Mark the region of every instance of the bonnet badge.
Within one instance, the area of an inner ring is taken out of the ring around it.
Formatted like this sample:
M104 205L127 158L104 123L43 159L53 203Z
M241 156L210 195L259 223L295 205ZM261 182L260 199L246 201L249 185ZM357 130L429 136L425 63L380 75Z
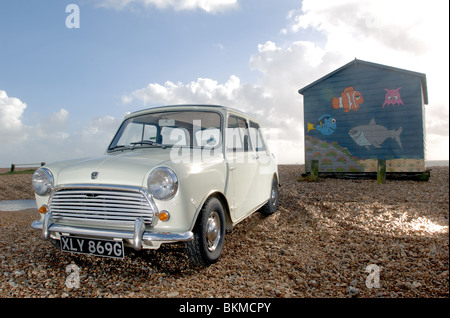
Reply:
M98 175L98 172L92 172L91 175L91 179L97 179Z

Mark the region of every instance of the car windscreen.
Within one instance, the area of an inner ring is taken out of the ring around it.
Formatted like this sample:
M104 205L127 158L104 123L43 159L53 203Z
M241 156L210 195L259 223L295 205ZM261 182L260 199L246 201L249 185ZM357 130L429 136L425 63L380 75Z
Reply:
M183 147L206 147L214 148L221 145L221 114L211 111L168 111L166 112L157 112L129 118L123 122L107 150L134 148L139 147L172 147L176 146Z

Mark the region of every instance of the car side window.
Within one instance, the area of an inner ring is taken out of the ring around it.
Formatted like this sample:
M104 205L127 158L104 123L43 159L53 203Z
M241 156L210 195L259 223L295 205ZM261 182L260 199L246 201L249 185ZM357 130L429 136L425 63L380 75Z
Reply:
M245 152L249 150L249 137L247 121L244 119L236 116L230 115L228 119L228 125L226 131L226 136L227 140L226 144L227 148L227 151L240 152L244 151Z
M254 122L250 121L250 130L249 128L250 137L253 149L258 152L265 151L266 151L266 146L264 142L263 136L259 124L258 124Z

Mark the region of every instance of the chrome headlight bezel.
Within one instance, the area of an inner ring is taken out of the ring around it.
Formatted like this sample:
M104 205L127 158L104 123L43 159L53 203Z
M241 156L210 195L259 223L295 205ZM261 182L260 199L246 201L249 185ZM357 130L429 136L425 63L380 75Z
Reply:
M156 167L149 175L147 181L147 186L148 190L152 195L155 199L166 201L172 199L176 194L178 190L178 180L177 176L173 170L167 167Z
M53 189L54 185L54 179L53 175L49 169L44 167L37 169L33 174L32 179L32 185L34 190L37 195L42 196L46 196L50 194Z

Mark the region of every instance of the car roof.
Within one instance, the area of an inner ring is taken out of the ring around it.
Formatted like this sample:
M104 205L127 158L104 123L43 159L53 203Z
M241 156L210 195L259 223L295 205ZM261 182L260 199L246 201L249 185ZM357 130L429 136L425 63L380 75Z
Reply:
M226 106L220 105L198 104L180 104L176 105L157 106L133 112L124 117L127 118L145 114L168 109L173 110L187 110L185 109L194 110L223 110L229 112L235 113L245 117L257 121L252 116L242 111Z

